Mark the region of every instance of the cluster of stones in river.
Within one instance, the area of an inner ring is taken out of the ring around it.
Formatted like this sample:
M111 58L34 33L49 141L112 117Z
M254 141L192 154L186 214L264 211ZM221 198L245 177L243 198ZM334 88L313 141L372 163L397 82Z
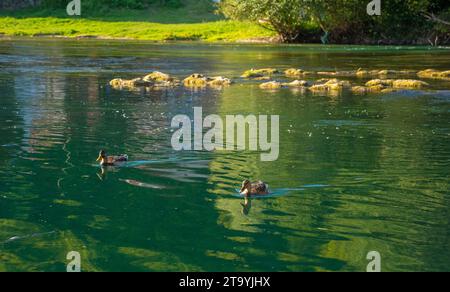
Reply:
M285 77L296 80L286 83L271 80L274 74L280 73L275 69L270 69L252 70L246 71L242 77L261 80L265 78L271 81L260 84L260 89L273 90L284 88L295 88L319 94L336 94L344 90L348 90L356 94L381 93L385 93L400 90L410 90L423 89L431 86L426 82L414 79L388 79L388 77L403 76L418 76L419 78L438 79L450 81L450 71L441 71L430 69L418 72L410 70L366 70L360 69L352 71L316 72L300 69L292 68L284 71ZM314 76L365 78L376 78L367 82L363 85L352 85L350 81L333 78L322 78L312 82L305 81L297 78L313 77Z
M199 74L194 74L188 77L181 82L177 79L167 74L160 72L156 71L143 77L130 80L120 79L114 79L110 81L110 86L116 89L125 89L148 88L171 88L180 86L182 84L186 87L205 87L209 86L214 87L219 87L228 86L232 84L231 80L227 78L219 76L220 77L209 77Z
M412 79L388 79L388 77L403 76L417 76L423 79L437 79L450 81L450 71L440 71L432 69L428 69L420 72L409 70L367 70L359 69L355 71L315 72L292 68L284 71L284 76L295 80L291 82L281 82L273 80L273 76L279 76L281 72L273 68L266 68L264 69L252 69L244 72L241 78L255 80L260 80L267 81L259 85L261 89L268 90L274 90L284 88L295 88L320 94L327 93L338 93L344 90L348 90L356 94L383 93L401 90L410 90L421 89L429 87L428 83L420 80ZM143 77L130 80L120 79L114 79L110 81L111 88L120 89L125 89L148 88L152 89L177 87L182 85L186 87L195 88L201 88L208 87L221 88L233 84L232 80L221 76L215 77L210 77L199 74L194 74L181 81L167 74L156 71ZM362 85L353 85L350 81L337 79L336 77L369 78L375 78ZM322 78L315 81L309 81L298 79L306 77L310 78L312 76L325 76L334 78Z
M184 86L189 87L204 87L208 86L215 87L219 87L228 86L232 84L232 81L229 79L221 76L215 77L209 77L199 74L194 74L183 80L183 82Z

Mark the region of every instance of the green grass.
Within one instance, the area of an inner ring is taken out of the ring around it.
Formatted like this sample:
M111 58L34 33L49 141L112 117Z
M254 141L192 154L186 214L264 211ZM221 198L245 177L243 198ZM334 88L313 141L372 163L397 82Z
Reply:
M220 20L211 22L179 24L165 24L149 22L135 22L129 21L121 22L103 21L84 19L70 19L50 17L40 18L24 18L0 17L0 33L9 36L53 36L76 37L86 36L106 38L126 38L157 41L180 40L225 41L231 42L258 37L268 37L274 34L253 24L233 21Z
M191 40L213 42L218 41L233 42L248 39L270 37L275 34L253 23L224 20L221 16L214 14L212 10L190 5L190 6L177 9L163 8L153 8L145 10L122 10L84 11L82 17L68 17L63 10L25 10L17 12L0 12L0 34L8 36L51 36L74 37L123 38L156 41Z

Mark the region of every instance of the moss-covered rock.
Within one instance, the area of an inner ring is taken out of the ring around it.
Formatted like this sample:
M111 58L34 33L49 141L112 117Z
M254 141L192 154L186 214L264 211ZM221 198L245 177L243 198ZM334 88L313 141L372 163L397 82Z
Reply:
M429 86L429 84L423 81L410 79L401 79L397 80L394 80L393 82L393 86L391 87L398 89L419 89L424 88Z
M305 71L302 69L291 68L284 71L286 77L291 78L295 78L302 77L310 75L314 75L317 73L309 71Z
M329 91L329 87L327 85L323 84L317 84L315 85L314 85L310 87L309 88L310 91L315 92L325 92Z
M446 71L440 71L433 69L429 69L418 72L417 74L420 78L437 79L439 79L450 80L450 70Z
M356 71L324 71L320 72L317 72L317 75L327 76L342 77L352 77L356 76Z
M387 87L381 84L376 84L378 85L367 86L369 87L363 86L353 86L351 89L351 90L354 94L358 94L363 95L371 93L389 93L394 92L399 90L391 87Z
M259 78L264 77L271 76L280 72L276 69L272 68L265 68L263 69L251 69L244 72L241 77L244 78Z
M208 78L209 79L208 84L209 86L218 87L228 86L232 84L233 82L232 80L221 76L216 77Z
M364 85L367 87L374 87L378 86L387 87L392 87L393 85L394 80L390 79L374 79L369 81Z
M376 85L367 86L368 93L369 92L373 93L377 93L381 92L387 88L385 85L379 84L374 84Z
M125 88L130 89L141 87L150 87L154 85L154 83L152 82L146 81L142 78L136 78L134 79L129 80L119 79L114 79L110 81L110 86L116 89L121 89Z
M363 95L369 93L370 91L370 89L364 86L353 86L351 89L351 91L355 94L359 94Z
M418 89L423 88L429 86L429 84L423 81L410 79L376 79L369 81L366 83L366 87L383 87L382 89L386 88L407 89Z
M374 76L378 75L379 70L370 70L372 71L362 69L358 69L355 73L356 77L358 77L362 78Z
M142 80L146 81L158 83L165 83L169 82L174 83L178 82L176 79L167 74L161 72L155 71L151 73L142 78L144 79Z
M116 88L121 87L123 83L123 80L119 78L118 78L111 80L109 83L111 87Z
M295 80L289 83L283 83L283 86L292 87L307 87L309 84L310 83L304 80Z
M337 79L321 79L316 82L316 84L310 87L309 90L313 92L321 92L319 93L326 92L339 92L345 89L351 89L351 84L349 81L345 81Z
M275 81L270 81L272 82L268 82L261 84L260 83L260 88L263 89L267 89L271 90L275 89L279 89L283 87L283 84L279 82Z
M285 72L284 72L287 77L297 77L302 76L305 71L301 69L290 68L290 69L285 70Z
M392 77L396 76L413 75L417 73L417 71L411 70L390 70L386 69L380 70L369 70L359 69L355 72L354 76L362 78L373 77L379 77L384 78L382 77L392 76Z
M352 92L357 94L376 93L390 93L398 91L404 89L408 90L415 89L420 89L429 86L429 84L425 82L419 80L407 79L376 79L368 81L364 86L356 86L352 87Z
M209 81L207 77L201 74L192 74L192 75L183 80L183 84L187 87L205 87L207 86Z
M119 78L111 80L109 84L116 89L127 89L148 88L171 87L179 86L179 81L167 74L156 71L152 73L145 76L141 78L137 78L129 80L121 79Z
M207 87L205 86L220 87L227 86L232 84L232 80L229 79L221 76L217 77L208 77L201 74L194 74L190 76L183 80L184 85L187 87Z

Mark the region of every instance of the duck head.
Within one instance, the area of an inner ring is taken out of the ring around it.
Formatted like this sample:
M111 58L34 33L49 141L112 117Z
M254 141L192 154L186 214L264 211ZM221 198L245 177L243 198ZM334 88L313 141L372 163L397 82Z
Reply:
M103 150L102 149L99 153L99 155L96 161L99 162L101 163L99 164L103 164L106 159L107 156L105 151Z
M251 195L251 182L248 180L244 180L242 184L242 186L240 192L241 194L250 195Z

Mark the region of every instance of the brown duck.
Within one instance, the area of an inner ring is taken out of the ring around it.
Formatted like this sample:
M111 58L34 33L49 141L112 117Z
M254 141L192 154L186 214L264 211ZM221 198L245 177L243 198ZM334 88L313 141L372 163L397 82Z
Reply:
M269 193L269 188L267 184L261 181L256 182L252 183L251 181L247 180L245 180L242 184L242 186L240 192L242 195L249 196L259 196L268 195Z
M128 160L128 155L110 156L108 156L104 150L101 150L97 159L97 162L100 162L100 165L103 166L114 166L118 164L119 163L127 162Z

